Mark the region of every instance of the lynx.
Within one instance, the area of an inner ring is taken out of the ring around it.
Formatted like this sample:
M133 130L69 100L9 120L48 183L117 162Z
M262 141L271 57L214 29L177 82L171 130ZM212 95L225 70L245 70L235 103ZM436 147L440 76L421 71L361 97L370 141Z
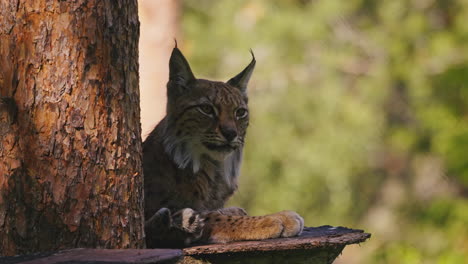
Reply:
M179 247L188 245L193 242L220 243L242 240L254 240L295 236L301 233L303 228L303 220L296 212L286 211L264 216L248 216L243 209L235 207L223 208L225 203L238 187L237 181L241 162L245 136L249 121L247 85L256 63L253 53L251 62L244 70L227 82L219 82L195 78L187 61L176 45L172 52L169 64L169 81L167 85L167 102L166 115L149 135L143 144L145 232L148 247Z

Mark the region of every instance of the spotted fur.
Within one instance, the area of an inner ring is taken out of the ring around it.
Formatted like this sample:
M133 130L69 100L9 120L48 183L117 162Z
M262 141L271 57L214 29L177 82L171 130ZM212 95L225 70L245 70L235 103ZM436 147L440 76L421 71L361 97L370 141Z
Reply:
M150 134L143 144L143 150L145 205L145 226L147 247L170 247L187 245L194 241L217 242L225 242L241 240L263 239L284 236L294 236L302 231L303 219L294 212L286 211L266 216L258 217L247 216L244 210L239 208L223 208L226 201L236 191L246 131L249 123L247 88L247 84L255 66L255 57L243 71L227 82L217 82L195 78L188 63L178 48L174 47L169 64L170 76L167 88L168 103L165 117Z

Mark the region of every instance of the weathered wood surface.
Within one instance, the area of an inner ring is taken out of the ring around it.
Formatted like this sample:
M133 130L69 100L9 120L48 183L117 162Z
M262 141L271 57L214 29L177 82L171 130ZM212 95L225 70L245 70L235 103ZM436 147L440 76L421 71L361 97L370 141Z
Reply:
M332 263L341 252L346 245L360 243L368 239L371 235L360 230L352 229L342 227L323 226L314 228L309 227L304 229L300 237L272 239L260 241L245 241L226 244L216 244L195 246L183 249L185 257L179 262L184 264L195 263L318 263Z
M299 237L271 239L258 241L244 241L225 244L215 244L195 246L183 249L185 255L195 256L209 254L216 254L240 252L275 251L280 251L300 249L308 249L331 246L340 246L364 242L371 235L360 230L352 229L342 227L322 226L320 227L306 227L303 232Z
M113 250L105 249L71 249L53 253L42 253L25 256L21 256L0 258L0 263L5 264L43 264L66 263L72 263L76 264L85 263L123 263L134 263L138 264L143 263L174 263L182 257L182 251L178 249L117 249Z
M0 258L0 264L15 264L22 263L33 264L66 263L151 263L177 263L181 264L220 263L253 263L257 264L266 263L308 263L317 264L332 263L346 245L365 242L371 235L360 230L350 229L342 227L321 226L314 228L306 228L300 237L272 239L259 241L246 241L222 244L199 245L181 249L157 249L135 250L131 249L125 250L83 249L66 250L55 253L47 253L23 256L9 257Z

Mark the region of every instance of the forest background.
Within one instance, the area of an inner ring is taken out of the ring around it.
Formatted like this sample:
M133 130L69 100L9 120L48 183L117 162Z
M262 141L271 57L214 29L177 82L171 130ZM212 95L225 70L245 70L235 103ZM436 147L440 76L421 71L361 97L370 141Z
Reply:
M247 139L239 191L229 204L246 208L250 214L257 215L288 209L300 212L309 226L338 225L364 229L372 234L372 238L360 246L348 246L335 263L464 263L468 256L468 2L463 0L394 0L388 1L366 0L235 0L184 0L140 0L141 39L140 50L143 138L147 135L164 114L168 58L176 37L196 76L202 78L226 80L245 66L250 60L249 48L253 50L257 59L257 66L249 87L251 122Z

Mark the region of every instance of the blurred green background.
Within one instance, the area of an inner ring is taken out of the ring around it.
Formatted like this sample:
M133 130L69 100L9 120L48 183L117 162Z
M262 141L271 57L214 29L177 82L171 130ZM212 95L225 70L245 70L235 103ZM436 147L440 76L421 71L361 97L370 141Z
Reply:
M468 1L400 0L280 0L246 1L220 0L214 1L182 0L181 32L183 41L182 47L197 76L225 80L237 73L250 61L249 48L253 50L257 59L257 66L250 87L251 124L249 129L239 191L230 205L242 206L255 215L290 209L299 212L310 227L328 224L365 229L373 237L359 247L348 247L336 263L465 263L468 259L468 7Z

